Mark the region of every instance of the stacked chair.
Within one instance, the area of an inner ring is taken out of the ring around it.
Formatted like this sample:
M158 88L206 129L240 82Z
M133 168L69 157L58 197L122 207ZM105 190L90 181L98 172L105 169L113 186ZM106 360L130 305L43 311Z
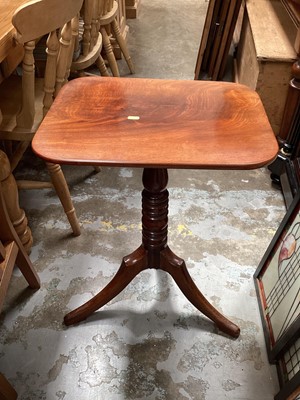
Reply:
M67 81L70 71L75 44L74 35L74 27L84 0L54 0L40 1L36 0L25 4L16 10L12 22L16 30L15 40L24 46L24 57L20 73L7 78L1 85L0 107L3 118L0 128L0 139L4 144L6 152L9 156L12 170L15 169L29 145L39 125L51 106L60 89ZM72 228L74 235L80 235L80 228L74 207L71 199L70 192L60 165L51 163L46 163L51 179L51 184L43 182L30 181L22 184L22 188L35 188L54 187L63 207ZM35 54L34 50L39 40L47 34L45 54L46 63L44 77L37 78L35 72ZM46 14L48 18L40 18Z
M85 0L80 14L79 23L79 27L74 27L75 37L75 48L73 60L71 67L71 71L79 76L89 75L88 70L94 64L98 67L99 71L102 76L109 76L105 62L101 54L102 53L114 77L119 77L120 75L112 43L112 37L119 46L122 53L129 68L130 73L134 73L134 67L125 41L120 31L118 20L119 7L117 1L107 0ZM75 34L79 29L79 35Z
M70 72L83 76L94 63L102 76L109 76L102 54L110 68L114 77L120 75L111 43L112 34L120 47L131 73L135 71L124 39L121 35L117 17L118 13L118 2L110 0L38 0L24 4L16 10L12 22L16 30L15 40L24 47L24 56L22 64L16 73L5 80L0 87L0 108L3 118L0 124L0 141L10 160L12 172L18 166L36 131L60 90L69 78ZM30 181L18 181L19 188L25 189L54 188L61 202L75 236L80 235L80 228L67 183L60 165L46 162L47 167L50 177L50 182ZM39 62L36 58L42 47L44 54L44 71L41 78L37 73ZM47 18L40 17L47 14Z
M121 34L119 25L117 20L118 10L118 5L117 1L113 0L97 0L99 4L100 18L99 25L100 23L100 31L102 35L103 39L103 45L105 54L112 72L113 76L118 77L120 76L119 71L114 53L111 45L110 36L113 34L117 42L128 66L130 73L134 73L134 67L130 56L127 47L126 43L124 39Z
M85 0L81 10L79 19L74 19L73 33L75 42L73 60L71 67L71 72L76 73L80 76L86 75L86 70L94 64L98 67L99 71L102 76L109 76L106 66L101 54L103 44L102 41L102 36L100 32L100 13L99 0Z

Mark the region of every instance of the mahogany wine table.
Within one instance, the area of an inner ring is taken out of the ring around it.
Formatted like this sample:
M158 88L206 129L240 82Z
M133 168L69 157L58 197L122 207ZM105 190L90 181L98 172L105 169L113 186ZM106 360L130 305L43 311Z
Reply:
M162 269L170 274L189 301L216 324L219 329L234 337L238 337L240 329L215 309L202 294L190 277L184 261L172 252L167 243L168 225L168 168L215 169L248 169L260 167L272 161L277 154L278 146L258 95L247 87L233 83L198 81L181 81L128 78L85 77L71 81L63 87L35 136L32 145L36 154L48 161L61 164L137 167L143 167L142 216L142 244L131 254L123 258L120 268L109 284L90 300L65 316L65 324L70 325L82 321L117 295L142 271L148 268Z

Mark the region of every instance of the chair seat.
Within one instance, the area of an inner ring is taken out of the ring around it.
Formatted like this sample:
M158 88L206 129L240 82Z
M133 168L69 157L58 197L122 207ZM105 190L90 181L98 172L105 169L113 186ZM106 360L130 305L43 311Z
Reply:
M71 69L73 71L83 70L88 68L94 64L99 57L102 47L102 36L99 31L97 41L92 50L86 55L81 54L76 60L72 62Z
M0 108L2 112L3 119L0 125L0 139L7 140L30 140L30 131L32 134L31 139L32 139L43 117L43 108L42 110L44 91L44 80L36 78L35 83L35 109L36 111L33 126L24 128L17 127L16 116L19 112L22 95L22 78L18 76L11 76L2 83L0 87L1 96L0 97Z
M100 26L110 24L115 18L117 14L118 10L118 4L115 0L111 9L105 14L101 16L100 21Z

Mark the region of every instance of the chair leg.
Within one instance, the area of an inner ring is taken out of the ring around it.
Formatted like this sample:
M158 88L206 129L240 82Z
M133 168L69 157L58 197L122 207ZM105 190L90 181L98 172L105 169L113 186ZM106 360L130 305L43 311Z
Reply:
M96 61L96 64L100 72L101 76L110 76L108 72L107 68L103 59L101 55L100 55Z
M3 195L9 217L24 247L29 254L30 252L33 241L32 234L28 224L27 218L23 209L20 208L19 201L19 197L18 188L14 177L12 173L9 161L7 156L4 152L0 151L0 182L2 186L3 190Z
M31 142L29 141L21 141L23 142L19 142L17 147L10 158L10 162L12 173L14 170L17 166L22 158L25 152L29 146Z
M116 20L114 19L111 23L112 29L115 35L115 37L118 43L123 54L127 64L132 75L135 71L134 70L134 66L129 53L127 47L126 43L120 31L119 25L118 24Z
M50 175L51 181L54 187L63 207L75 236L79 236L81 233L79 223L77 218L75 209L72 202L70 192L63 173L59 164L46 163L46 165Z
M31 288L36 289L40 289L40 280L24 247L23 246L19 237L11 222L6 205L5 199L3 195L3 188L0 182L0 219L1 223L0 228L0 248L1 252L0 263L0 312L7 290L15 263L18 266ZM1 394L1 385L5 385L5 380L1 380L1 373L0 376L0 399L2 399Z
M120 77L118 66L116 60L110 41L109 37L106 31L105 27L101 27L100 30L102 35L103 41L103 45L107 58L107 59L113 75L115 77Z

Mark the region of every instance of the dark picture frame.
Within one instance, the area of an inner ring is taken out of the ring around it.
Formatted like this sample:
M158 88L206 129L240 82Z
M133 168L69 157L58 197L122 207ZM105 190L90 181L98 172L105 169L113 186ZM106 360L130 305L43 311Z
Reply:
M279 381L280 386L280 390L274 398L274 400L300 400L300 339L299 336L295 343L290 346L283 355L277 364L277 370Z
M276 363L299 336L300 328L300 317L299 313L300 307L300 191L294 199L262 259L254 275L254 280L261 316L269 361L271 363Z

